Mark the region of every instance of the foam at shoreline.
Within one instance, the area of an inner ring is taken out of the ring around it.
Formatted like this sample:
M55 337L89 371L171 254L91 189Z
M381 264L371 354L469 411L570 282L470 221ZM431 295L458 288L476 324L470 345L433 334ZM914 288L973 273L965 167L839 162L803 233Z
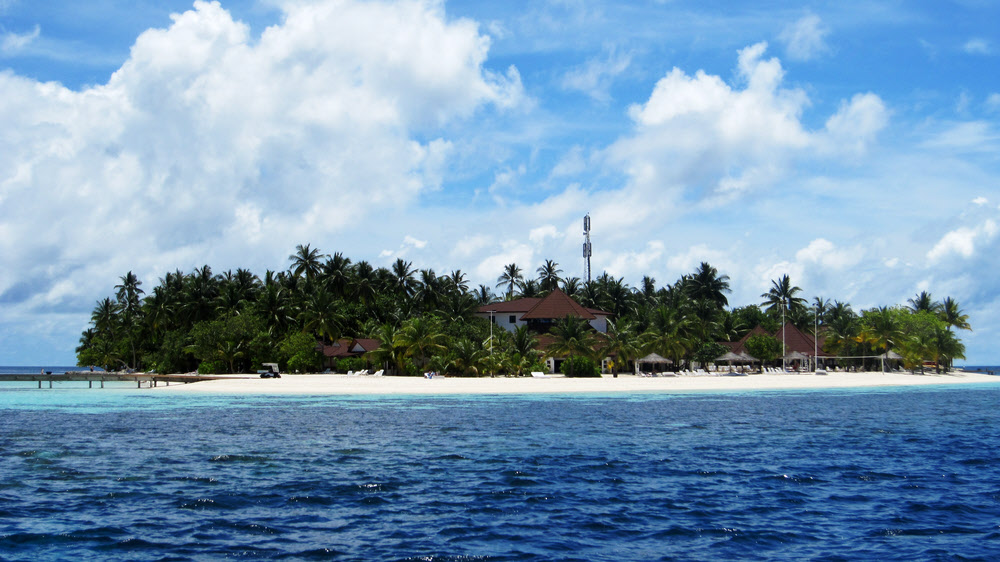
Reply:
M350 376L321 374L294 375L284 374L280 379L236 378L156 387L156 392L198 392L232 394L337 395L488 394L576 393L583 392L603 393L624 392L748 391L759 390L853 388L898 386L912 386L987 383L1000 383L1000 376L958 371L945 374L928 373L924 374L865 372L856 373L832 372L826 375L803 374L761 374L745 376L714 376L639 377L632 375L620 375L617 379L608 374L600 378L566 378L559 376L544 378L520 377L447 378Z

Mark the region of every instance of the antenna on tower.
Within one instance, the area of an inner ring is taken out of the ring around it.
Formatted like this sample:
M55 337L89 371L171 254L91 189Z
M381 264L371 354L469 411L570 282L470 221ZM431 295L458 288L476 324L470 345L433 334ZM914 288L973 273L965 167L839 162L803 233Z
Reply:
M588 284L591 280L591 266L590 259L592 255L592 249L590 237L591 223L589 212L584 218L584 232L585 240L583 246L583 255L586 265L586 281Z

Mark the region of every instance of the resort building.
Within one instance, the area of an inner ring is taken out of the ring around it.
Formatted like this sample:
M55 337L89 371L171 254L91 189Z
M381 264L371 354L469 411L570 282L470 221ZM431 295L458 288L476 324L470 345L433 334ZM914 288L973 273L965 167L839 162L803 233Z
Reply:
M607 333L607 322L611 314L600 310L583 307L561 290L556 289L543 298L524 298L484 305L477 310L476 316L490 320L498 326L512 333L520 326L528 326L530 330L539 333L547 333L554 323L568 316L583 318L599 333Z
M356 338L342 338L331 344L322 344L321 349L323 356L323 368L334 368L337 359L356 357L362 357L366 352L377 350L382 343L378 340L374 339Z
M785 353L784 359L791 366L795 362L805 362L811 365L815 357L822 360L833 356L823 351L823 337L818 341L811 335L800 330L789 322L772 334L764 330L761 326L757 326L737 342L720 342L735 354L746 354L746 342L755 335L762 335L771 337L780 343L784 342Z
M603 334L607 333L608 319L613 315L605 311L583 307L561 290L556 289L543 298L524 298L503 302L493 303L479 307L475 316L488 319L498 326L512 333L520 327L525 326L538 335L538 350L544 353L554 340L548 333L554 324L568 316L582 318L598 333L597 343L603 342ZM546 358L546 368L549 373L559 372L564 358ZM601 363L603 368L607 362L606 357Z

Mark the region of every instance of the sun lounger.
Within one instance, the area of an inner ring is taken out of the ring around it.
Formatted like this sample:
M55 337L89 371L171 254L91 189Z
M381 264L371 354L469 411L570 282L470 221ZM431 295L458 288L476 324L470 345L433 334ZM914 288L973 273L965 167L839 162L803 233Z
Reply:
M371 376L379 377L383 376L384 372L384 370L379 370L372 374L374 375Z
M549 376L541 372L531 372L531 376L535 378L550 378Z

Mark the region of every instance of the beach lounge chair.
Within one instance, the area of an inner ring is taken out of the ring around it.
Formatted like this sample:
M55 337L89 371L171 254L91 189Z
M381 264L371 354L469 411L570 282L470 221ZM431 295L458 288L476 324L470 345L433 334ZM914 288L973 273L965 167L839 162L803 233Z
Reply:
M383 376L384 370L378 370L371 376L379 377Z
M531 376L535 378L550 378L549 376L541 372L531 372Z

